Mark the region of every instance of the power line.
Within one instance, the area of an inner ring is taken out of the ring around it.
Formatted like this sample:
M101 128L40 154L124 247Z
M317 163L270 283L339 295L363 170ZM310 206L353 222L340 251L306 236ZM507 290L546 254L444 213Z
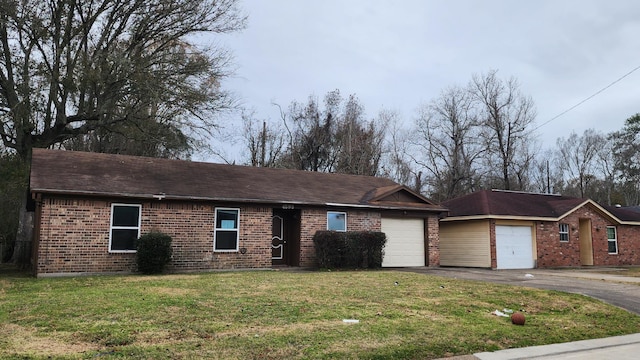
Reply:
M601 89L596 92L588 97L562 112L538 126L531 131L537 130L542 127L554 120L560 117L570 111L581 105L591 99L603 92L615 84L622 80L636 71L640 69L640 65L630 71Z

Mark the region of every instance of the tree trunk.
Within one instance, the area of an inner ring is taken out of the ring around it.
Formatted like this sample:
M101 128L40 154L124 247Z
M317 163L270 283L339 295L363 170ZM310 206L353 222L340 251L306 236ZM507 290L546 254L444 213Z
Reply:
M22 161L26 168L25 190L20 201L18 227L11 262L15 264L22 269L26 269L30 267L31 263L31 250L33 237L34 219L34 212L27 211L28 198L30 193L28 182L31 163L32 146L30 142L31 138L29 134L26 140L30 140L28 146L24 146L23 151L19 153Z
M11 262L17 265L22 269L28 268L31 264L31 251L34 220L34 212L27 212L27 197L25 196L22 200L19 213L19 224Z

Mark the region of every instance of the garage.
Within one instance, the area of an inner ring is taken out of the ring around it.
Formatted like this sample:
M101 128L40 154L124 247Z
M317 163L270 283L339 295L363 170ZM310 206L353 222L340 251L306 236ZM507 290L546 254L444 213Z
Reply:
M424 219L411 219L381 218L381 231L385 233L387 237L387 242L385 248L385 252L382 263L382 267L400 267L425 266Z
M497 269L530 269L534 267L532 228L527 226L496 225L496 251Z

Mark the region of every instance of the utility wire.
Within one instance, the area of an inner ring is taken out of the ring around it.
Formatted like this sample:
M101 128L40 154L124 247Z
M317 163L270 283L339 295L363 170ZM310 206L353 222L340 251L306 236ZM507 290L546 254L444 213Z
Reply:
M640 65L630 71L593 94L576 104L557 115L538 126L533 129L532 131L538 130L540 128L553 121L572 110L598 95L606 90L615 84L619 82L636 71L640 69Z

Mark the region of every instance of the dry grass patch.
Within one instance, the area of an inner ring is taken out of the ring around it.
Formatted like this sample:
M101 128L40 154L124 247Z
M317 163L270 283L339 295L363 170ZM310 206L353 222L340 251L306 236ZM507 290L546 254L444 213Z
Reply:
M167 295L180 297L187 296L194 296L198 294L198 291L195 289L190 289L171 287L153 287L148 289L147 288L148 292L163 295Z
M81 355L88 352L98 350L99 347L95 344L79 341L74 338L73 334L58 334L52 333L44 335L38 333L38 329L33 327L26 327L14 324L0 324L0 336L5 343L2 351L5 355L36 356L40 357L73 356Z

